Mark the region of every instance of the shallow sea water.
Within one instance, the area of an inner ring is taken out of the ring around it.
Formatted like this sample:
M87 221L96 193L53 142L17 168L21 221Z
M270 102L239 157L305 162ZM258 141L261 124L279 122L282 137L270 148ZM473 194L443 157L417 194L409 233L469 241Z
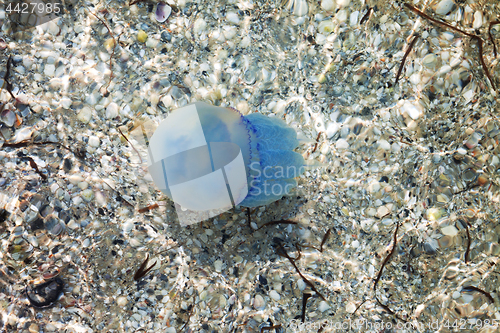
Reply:
M491 40L497 41L499 9L494 1L416 1L411 4L431 17L445 21L482 39L483 67L478 40L420 17L402 4L348 0L310 2L304 0L189 2L183 0L170 3L173 12L162 24L153 18L157 2L141 2L131 6L125 1L66 1L61 18L28 30L0 18L0 77L12 84L12 96L5 88L0 91L0 243L0 330L7 332L388 332L498 332L499 240L498 214L500 156L497 93L500 71ZM176 108L195 101L233 107L243 113L258 112L281 119L297 130L303 143L298 150L313 166L299 180L297 191L274 203L251 211L249 224L246 210L238 208L188 228L179 226L173 204L156 189L147 172L141 143L133 133L141 124L159 121ZM151 271L136 282L133 277L147 256ZM397 85L394 81L404 58L404 65ZM266 224L287 219L296 224ZM63 280L62 297L55 291Z

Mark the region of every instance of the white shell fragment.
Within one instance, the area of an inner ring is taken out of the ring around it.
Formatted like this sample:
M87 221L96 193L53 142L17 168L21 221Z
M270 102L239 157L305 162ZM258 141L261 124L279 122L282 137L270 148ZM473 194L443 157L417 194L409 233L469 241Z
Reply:
M159 2L156 7L155 14L155 18L158 22L162 23L166 21L170 15L172 10L170 6L162 2Z

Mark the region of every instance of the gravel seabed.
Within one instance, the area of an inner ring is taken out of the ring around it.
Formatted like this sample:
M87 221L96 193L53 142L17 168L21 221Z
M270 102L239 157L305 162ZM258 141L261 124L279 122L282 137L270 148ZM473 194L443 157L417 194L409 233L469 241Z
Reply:
M498 46L499 28L500 9L495 1L416 0L408 3L431 17L478 36L484 42L419 16L402 2L345 0L223 1L170 1L171 13L163 23L154 19L158 2L94 1L67 0L59 18L34 28L22 29L0 13L0 103L0 279L0 331L9 332L488 332L498 331L499 244L500 128L496 98L500 68L492 40ZM302 144L298 150L311 166L300 178L296 192L272 204L252 210L250 226L245 208L237 208L202 223L181 228L171 201L155 188L142 157L143 145L134 133L141 124L161 121L174 109L196 101L235 108L243 114L254 112L280 118L297 131ZM45 281L57 289L62 280L62 297L35 295ZM134 282L134 275L147 257L151 272ZM266 224L287 219L296 224Z

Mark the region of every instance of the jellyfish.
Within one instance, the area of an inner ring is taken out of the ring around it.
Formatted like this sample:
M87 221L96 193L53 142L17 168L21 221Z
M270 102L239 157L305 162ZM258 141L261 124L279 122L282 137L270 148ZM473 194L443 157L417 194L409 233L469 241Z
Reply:
M200 220L214 216L235 206L250 207L264 206L280 199L297 186L296 178L304 172L305 162L301 154L294 151L299 144L295 130L286 125L282 120L265 116L259 113L254 113L244 116L235 109L219 107L200 102L195 102L172 112L157 128L149 141L149 169L156 186L184 211L197 212L211 212L197 219Z

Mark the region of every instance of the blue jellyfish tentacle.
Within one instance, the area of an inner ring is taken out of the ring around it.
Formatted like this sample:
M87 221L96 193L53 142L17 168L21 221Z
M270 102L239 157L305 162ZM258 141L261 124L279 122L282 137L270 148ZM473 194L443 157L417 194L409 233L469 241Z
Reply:
M290 192L297 184L294 178L300 176L304 171L305 162L301 155L293 151L299 144L295 130L289 127L280 119L270 118L258 113L254 113L244 117L246 122L248 133L251 139L250 144L252 152L252 157L248 166L249 175L248 179L249 191L247 196L239 205L246 207L253 207L266 205L279 199Z

